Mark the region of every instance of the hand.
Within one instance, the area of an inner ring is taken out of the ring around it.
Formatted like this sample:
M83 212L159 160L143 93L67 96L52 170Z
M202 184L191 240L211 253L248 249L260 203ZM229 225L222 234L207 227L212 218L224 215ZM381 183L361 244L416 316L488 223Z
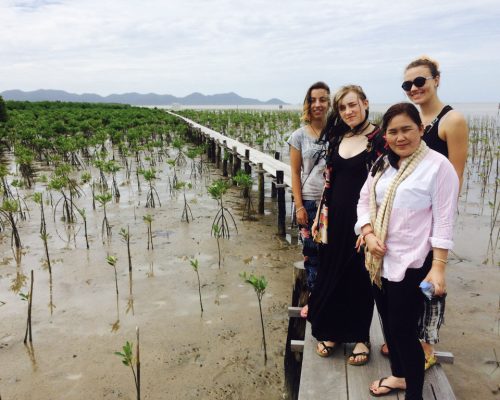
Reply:
M305 208L301 208L303 209L299 209L296 213L296 219L298 224L301 225L307 226L308 222L308 217L307 212Z
M385 245L381 240L376 237L374 233L370 233L370 234L365 235L364 239L369 252L375 257L378 258L383 258L385 254L387 249Z
M358 254L360 252L362 247L365 246L366 242L365 243L364 237L363 235L359 235L356 242L355 247L355 248L357 251Z
M431 268L424 281L432 283L434 286L434 296L441 296L446 293L445 273L444 269L441 265L437 265L433 264Z
M318 221L315 217L315 219L312 225L311 230L312 236L313 238L317 236L318 232L317 233L318 225Z

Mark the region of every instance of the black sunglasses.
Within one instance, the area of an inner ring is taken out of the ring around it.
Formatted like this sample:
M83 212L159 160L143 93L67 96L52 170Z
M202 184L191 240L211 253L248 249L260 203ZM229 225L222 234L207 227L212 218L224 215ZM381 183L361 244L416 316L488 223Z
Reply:
M418 88L419 88L424 86L427 80L432 79L433 79L433 77L429 77L425 78L426 77L418 76L420 77L416 77L413 81L404 81L401 86L405 91L410 91L413 85L414 85Z

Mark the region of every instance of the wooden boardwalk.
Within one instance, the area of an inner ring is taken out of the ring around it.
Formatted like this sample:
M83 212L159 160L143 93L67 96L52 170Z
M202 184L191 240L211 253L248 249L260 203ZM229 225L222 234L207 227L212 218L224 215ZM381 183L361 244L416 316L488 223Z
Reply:
M353 344L341 345L330 358L321 358L315 353L317 341L311 336L311 326L307 322L303 351L302 367L298 400L364 400L372 398L369 393L368 387L374 380L391 375L389 360L379 352L380 347L384 342L376 308L375 310L370 332L372 348L370 362L364 366L357 367L347 364L346 357L353 350ZM456 398L441 366L438 364L426 371L423 396L424 400L455 400ZM382 398L393 400L404 400L404 391L385 396Z
M332 357L322 358L317 355L315 350L317 342L311 335L311 326L307 322L304 341L292 341L291 347L303 352L300 385L298 396L298 400L365 400L371 398L368 388L372 381L391 374L389 360L381 355L379 350L384 341L378 315L375 310L370 332L372 348L371 360L367 365L359 367L348 365L346 361L346 355L351 353L354 344L342 344L334 353ZM171 114L183 120L194 128L199 129L204 135L213 139L221 146L230 151L236 148L237 153L242 160L249 150L249 162L255 165L262 163L263 170L275 178L278 171L283 171L284 175L283 183L291 189L291 175L290 166L268 155L175 113L167 111ZM439 364L426 371L423 396L425 400L455 400L456 398L441 366ZM404 391L390 395L384 396L384 399L395 400L404 400ZM454 357L444 353L443 360ZM296 264L297 269L302 267Z
M221 145L222 145L225 140L227 148L232 149L236 147L238 153L241 157L245 157L245 151L249 150L250 154L249 155L250 162L256 165L262 163L263 168L266 172L276 178L276 171L284 171L284 184L291 188L291 173L289 165L281 161L275 159L270 155L263 153L235 140L225 136L220 133L199 124L187 118L169 111L170 114L180 118L195 128L199 129L206 135L213 139Z

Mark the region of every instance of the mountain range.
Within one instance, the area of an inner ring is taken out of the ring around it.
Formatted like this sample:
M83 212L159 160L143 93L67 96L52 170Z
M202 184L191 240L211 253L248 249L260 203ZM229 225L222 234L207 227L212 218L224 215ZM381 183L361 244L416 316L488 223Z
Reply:
M233 92L210 95L206 95L196 92L184 97L177 97L169 94L161 95L153 93L144 94L136 93L112 94L107 96L103 96L92 93L77 94L59 90L49 90L41 89L34 91L8 90L0 93L4 100L29 101L53 101L76 102L105 103L117 103L135 105L146 105L150 106L159 105L172 105L176 104L183 105L284 105L286 103L279 99L273 98L267 101L261 101L257 99L249 98L244 98Z

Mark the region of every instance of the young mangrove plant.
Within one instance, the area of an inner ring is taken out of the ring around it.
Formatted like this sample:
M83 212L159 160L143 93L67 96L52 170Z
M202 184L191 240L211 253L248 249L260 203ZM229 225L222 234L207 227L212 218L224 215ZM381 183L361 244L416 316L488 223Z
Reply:
M262 308L261 304L267 285L267 279L263 276L257 277L253 274L249 275L245 272L244 272L239 275L244 279L244 281L252 286L257 296L259 307L260 316L262 332L262 339L263 343L264 351L265 362L267 362L267 351L265 333L263 318Z
M21 298L26 301L28 302L28 306L27 321L26 330L23 343L26 344L29 336L29 341L31 344L32 340L32 322L31 324L32 318L31 319L32 313L32 305L33 293L34 273L32 269L31 272L31 277L30 290L28 294L27 295L22 293L20 293Z
M190 207L188 203L187 204L186 193L186 187L190 189L192 188L192 184L188 182L179 181L175 186L175 190L179 190L183 189L184 206L181 218L181 222L185 222L189 223L190 221L189 216L191 216L191 220L193 220L193 215Z
M154 249L153 244L152 225L153 219L152 215L148 214L142 217L147 226L147 249L149 250L151 244L151 250L153 250Z
M193 269L196 273L198 284L199 298L200 304L201 314L203 314L203 307L201 293L201 286L199 274L199 263L197 259L191 259L190 262L190 264Z
M120 320L119 315L119 292L117 278L117 268L116 270L117 257L115 256L107 256L106 260L107 260L108 265L112 266L114 270L115 281L116 297L117 318L116 322L112 325L112 332L116 332L119 328L119 324Z
M233 222L237 234L238 232L237 227L234 218L229 210L224 206L223 201L223 196L227 191L230 185L227 181L223 180L215 180L208 188L208 192L213 199L217 200L219 207L218 211L215 216L212 224L211 233L213 235L215 234L214 229L216 225L220 228L218 234L221 237L226 238L230 238L230 232L229 225L227 219L226 214L230 216Z
M119 164L115 161L114 160L110 160L105 163L104 164L103 169L104 167L104 172L109 173L111 174L112 178L112 185L111 190L112 194L114 197L116 202L118 202L120 198L120 193L116 179L116 174L121 168Z
M16 220L14 215L19 210L19 205L17 201L13 200L5 199L2 204L0 208L0 214L2 218L7 221L10 226L12 231L11 240L11 245L13 249L17 261L18 257L20 260L21 249L22 247L18 229Z
M254 211L251 196L251 190L253 183L251 175L247 173L240 169L234 179L238 186L242 188L242 195L245 199L245 203L243 211L242 219L245 220L251 219L251 216Z
M132 274L133 276L132 267L132 262L130 246L130 239L129 226L127 226L127 229L121 228L119 234L122 240L127 246L128 267L129 269L129 297L126 310L127 314L131 309L134 315L133 294L133 281Z
M155 195L158 203L161 208L161 204L158 193L154 185L154 181L157 179L156 172L155 168L151 168L146 170L141 171L144 178L148 183L149 189L147 195L146 204L146 208L155 208Z
M101 234L102 232L103 245L105 242L105 236L109 242L111 238L111 227L107 218L106 205L108 203L112 200L112 194L108 192L104 192L106 193L100 194L95 196L96 199L103 208L104 215L102 223Z
M139 333L139 329L140 328L136 327L136 337L137 339L136 354L134 358L133 353L133 343L127 341L123 347L121 352L115 352L114 354L120 357L123 364L131 368L133 374L134 382L136 390L136 400L140 400L141 385L140 364L140 348Z
M87 226L86 209L83 208L81 209L77 207L76 209L82 218L84 225L84 232L86 243L86 248L89 249L89 245L88 234Z
M220 233L220 228L217 224L212 227L213 234L216 239L217 243L218 253L218 266L220 270L221 264L221 253L220 242L219 242L221 234Z

